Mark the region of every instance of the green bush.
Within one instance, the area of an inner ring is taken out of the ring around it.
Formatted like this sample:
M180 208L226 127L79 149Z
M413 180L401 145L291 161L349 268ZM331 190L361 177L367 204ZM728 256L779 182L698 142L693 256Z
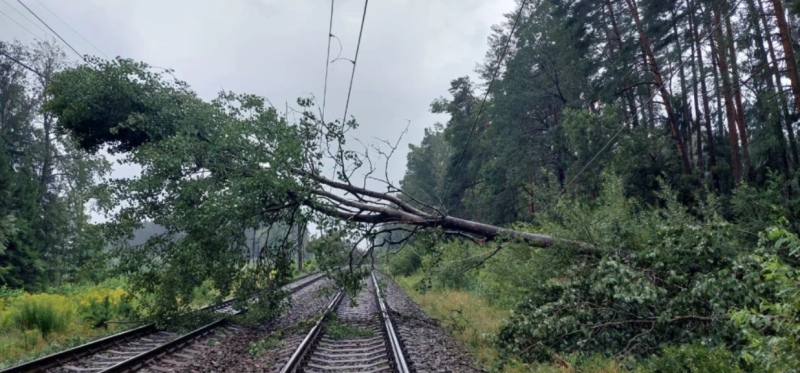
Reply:
M67 327L69 320L69 315L64 312L59 310L52 304L44 300L32 299L24 299L19 306L17 312L13 317L14 323L21 328L27 330L34 329L38 329L44 337L53 332L62 331Z
M486 251L491 252L492 248L483 247L460 240L454 240L432 248L424 257L421 263L426 275L421 284L438 289L451 289L474 290L478 284L476 270L487 255Z
M624 198L620 182L605 186L605 194L590 206L573 203L561 206L560 221L549 230L560 230L559 236L593 244L593 248L557 247L544 250L542 255L551 255L559 266L551 271L552 277L529 285L529 295L499 331L498 346L504 355L528 362L552 360L555 354L581 353L586 354L646 356L668 344L704 343L722 345L737 342L738 330L729 323L729 313L732 309L757 306L761 298L774 294L774 287L761 281L760 264L748 255L751 249L743 248L731 226L716 214L713 200L696 208L699 217L689 213L668 190L659 193L664 208L646 209Z
M800 260L800 238L783 228L770 228L766 234L761 234L760 249L751 256L761 264L763 278L767 283L774 284L777 288L777 296L772 299L765 298L757 306L744 308L733 313L732 318L734 322L741 330L748 343L741 356L748 364L767 371L782 372L796 372L800 371L800 307L800 270L782 260L780 255L769 252L775 251Z
M777 173L770 173L764 187L758 188L745 183L734 190L730 202L730 207L733 217L743 231L752 233L749 237L756 237L755 234L763 231L772 225L777 220L783 218L787 219L793 231L797 232L800 228L800 222L795 214L800 210L800 199L791 197L787 192L787 185Z
M214 286L214 283L212 279L207 279L193 289L193 301L194 305L202 307L203 306L209 305L220 301L220 295Z
M664 373L737 373L742 372L732 352L723 348L710 348L701 345L694 344L677 347L670 347L663 350L661 355L645 360L641 365L644 371Z
M396 252L390 254L388 269L391 274L395 276L409 276L416 272L422 266L422 257L418 254L413 246L409 245Z

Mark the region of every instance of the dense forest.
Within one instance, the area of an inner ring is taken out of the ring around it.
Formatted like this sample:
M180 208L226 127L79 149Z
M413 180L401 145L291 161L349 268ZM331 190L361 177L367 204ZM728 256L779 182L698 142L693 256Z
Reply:
M105 246L98 227L89 223L88 207L91 199L103 198L95 188L101 177L110 171L110 163L103 157L89 154L76 148L74 141L57 129L56 118L40 110L46 98L44 91L55 73L67 67L66 55L52 42L39 42L29 46L5 42L0 45L0 172L0 285L37 289L66 282L101 278L104 274L85 270L89 268L102 269L91 262L96 259L103 263L102 250ZM40 73L34 74L15 61L23 62Z
M729 197L738 186L764 187L770 180L782 183L780 190L788 199L797 194L796 175L798 160L796 125L800 93L795 54L798 46L796 13L785 13L795 5L778 1L531 1L527 1L517 24L517 12L508 15L507 23L495 26L485 61L478 70L488 87L481 88L467 76L454 79L449 88L450 96L433 101L431 111L450 115L449 122L429 128L421 145L411 147L403 189L422 201L443 206L456 215L495 224L532 220L559 194L567 193L580 198L595 198L600 190L601 176L606 170L622 177L628 195L651 204L660 177L679 193L682 202L692 204L706 192ZM485 88L491 88L488 101L483 99Z
M570 371L585 364L618 364L619 371L796 371L800 366L800 238L800 155L797 128L800 117L800 2L776 0L519 0L504 22L493 27L477 81L467 75L453 78L447 96L432 100L430 111L447 116L446 123L431 123L419 145L410 145L405 175L396 186L378 166L398 150L391 142L363 149L346 141L357 120L325 122L314 98L298 98L300 118L291 121L261 96L225 92L205 101L171 71L121 57L110 61L91 57L72 67L54 43L0 43L0 285L32 291L67 282L96 282L112 275L124 278L130 294L141 295L139 307L152 317L172 316L196 305L197 289L212 284L217 295L249 295L258 290L265 315L274 315L284 294L277 290L291 278L297 251L308 239L307 227L314 226L320 238L311 243L317 265L348 290L358 289L364 266L382 265L414 294L463 294L505 313L495 329L470 342L494 350L490 364L505 371ZM117 155L119 163L142 166L140 176L110 181L107 154ZM454 331L477 328L464 310L447 310ZM113 220L101 225L89 224L89 206L106 212ZM370 188L369 180L382 182L380 190Z
M447 122L429 127L420 145L411 145L401 189L410 195L408 203L478 221L590 243L591 251L563 247L556 250L446 238L403 241L409 234L388 229L383 239L398 252L389 266L395 274L421 276L412 286L421 291L465 291L515 310L494 341L502 356L523 362L552 361L569 367L570 356L665 356L650 362L656 371L716 371L792 371L798 368L798 306L797 238L800 195L797 128L800 110L800 80L798 76L798 4L790 1L677 1L621 0L587 1L518 1L519 11L508 13L506 22L494 27L485 59L479 66L480 83L465 76L453 78L448 96L433 100L430 111L449 115ZM466 320L458 329L481 321Z

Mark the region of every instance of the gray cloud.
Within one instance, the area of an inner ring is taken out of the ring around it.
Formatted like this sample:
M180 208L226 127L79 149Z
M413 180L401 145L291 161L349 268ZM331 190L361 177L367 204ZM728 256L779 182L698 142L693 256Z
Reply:
M293 104L297 97L313 93L321 102L323 83L330 2L320 0L162 1L150 0L124 1L73 1L39 0L93 43L108 57L121 56L144 61L156 66L173 68L177 77L188 82L202 97L211 98L221 89L259 94L267 97L282 112L285 103ZM372 0L369 5L349 110L362 126L353 135L367 142L374 138L396 139L410 119L409 131L389 167L389 175L395 182L403 176L408 143L419 143L425 127L446 119L428 112L430 101L446 93L451 79L465 74L474 75L475 64L483 59L490 26L502 20L502 14L514 9L514 0L487 1L470 0ZM337 0L332 32L342 41L342 58L353 58L364 2L359 0ZM330 65L326 119L342 118L352 64L346 60ZM99 54L33 0L23 0L82 53ZM25 42L33 37L0 14L0 37L5 40L17 38ZM15 1L5 0L0 9L33 31L40 32L8 7L12 6L24 12ZM116 167L114 176L129 176L135 168ZM335 39L332 43L332 59L340 49Z

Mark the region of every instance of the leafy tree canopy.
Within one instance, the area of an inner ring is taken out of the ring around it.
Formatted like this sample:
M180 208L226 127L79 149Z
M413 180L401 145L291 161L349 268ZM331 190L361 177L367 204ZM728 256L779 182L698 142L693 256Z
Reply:
M140 223L149 220L166 228L163 235L149 239L144 245L122 249L121 270L130 277L135 288L155 295L148 305L161 314L170 314L188 305L192 298L191 289L211 277L224 295L232 290L249 291L258 288L257 280L271 277L275 270L286 275L293 241L292 226L311 221L350 245L351 267L363 264L380 225L400 222L425 228L434 227L470 232L490 239L502 235L516 236L538 245L550 245L556 241L551 237L513 231L417 209L400 198L397 187L386 193L365 189L362 182L354 180L359 169L369 176L375 168L361 169L372 162L371 155L345 149L345 133L356 125L355 121L324 123L316 119L310 99L297 100L304 111L299 123L288 123L262 97L224 92L210 102L203 101L183 82L174 80L168 72L156 72L144 63L119 58L114 61L95 60L90 64L56 74L47 92L54 97L45 108L59 119L60 129L70 134L87 151L97 151L103 146L125 154L124 162L142 166L140 177L113 181L106 185L112 202L108 209L114 210L117 239L121 239ZM248 264L245 230L276 225L290 227L280 241L266 240L258 258ZM325 159L335 163L336 180L321 176ZM272 289L287 279L279 276L266 287ZM357 284L349 279L344 284Z

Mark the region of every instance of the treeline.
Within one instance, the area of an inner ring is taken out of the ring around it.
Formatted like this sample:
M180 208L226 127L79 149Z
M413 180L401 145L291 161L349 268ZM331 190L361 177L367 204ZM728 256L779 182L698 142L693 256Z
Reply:
M70 138L56 130L55 118L40 110L48 98L45 91L53 74L69 66L67 60L61 49L51 42L39 42L29 45L0 42L0 286L34 290L68 281L97 280L93 276L102 276L101 266L92 265L93 260L104 260L100 255L105 245L98 226L90 224L86 208L91 199L101 195L93 188L100 177L109 171L110 165L103 157L89 155L72 144Z
M511 313L489 342L500 358L496 365L524 364L527 371L564 371L593 365L596 355L618 370L645 372L702 371L729 372L796 371L800 363L798 310L800 275L798 144L797 122L800 118L800 86L797 63L800 2L775 0L572 0L518 0L522 16L510 12L505 23L494 27L485 61L479 68L481 86L462 76L451 81L450 96L433 101L431 111L448 115L450 120L427 129L421 144L411 146L401 186L408 201L423 209L584 243L582 250L566 244L544 249L509 240L458 239L455 235L418 236L405 247L408 230L385 227L382 236L392 274L404 276L417 291L465 291ZM465 320L465 329L484 320ZM509 47L495 76L507 43Z
M797 194L798 142L796 128L800 111L800 84L796 60L798 48L798 1L764 0L682 0L678 1L634 0L526 0L517 28L511 33L517 13L508 13L506 22L494 27L485 60L478 70L484 82L490 82L508 40L509 47L484 106L483 100L486 84L478 86L466 76L452 80L449 97L433 101L432 112L449 114L448 123L428 129L420 146L411 146L407 173L402 182L403 190L425 204L443 207L456 216L498 224L532 219L564 191L575 197L596 198L604 170L622 175L627 195L654 203L659 178L664 178L687 205L707 191L726 196L743 183L759 187L780 179L784 199Z

